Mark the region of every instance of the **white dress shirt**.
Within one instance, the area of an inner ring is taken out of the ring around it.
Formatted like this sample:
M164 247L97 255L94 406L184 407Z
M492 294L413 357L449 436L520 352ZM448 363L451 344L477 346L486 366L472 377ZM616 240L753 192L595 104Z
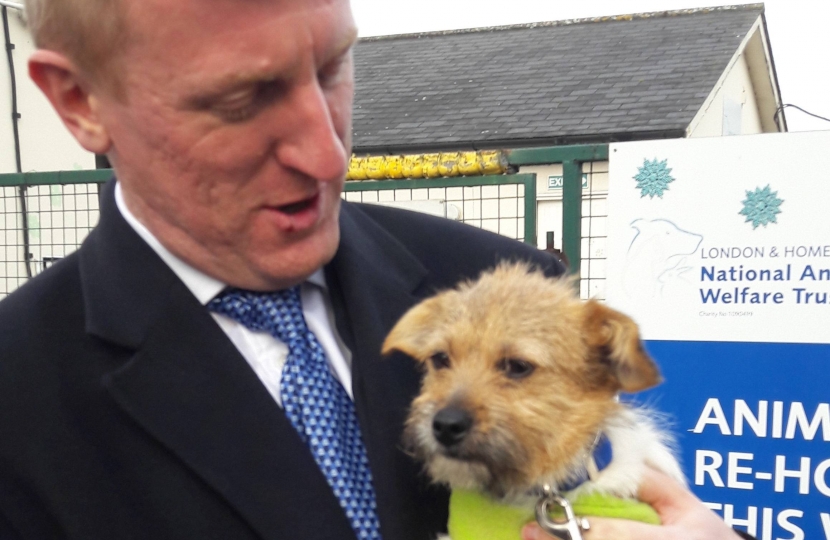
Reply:
M353 399L351 380L351 354L337 334L330 300L322 268L301 284L301 298L304 316L310 329L315 335L326 353L331 371L343 386L349 396ZM287 346L266 332L251 330L231 318L211 312L212 316L252 368L277 403L281 406L281 376L288 352ZM224 289L227 285L194 268L171 253L155 237L128 209L119 182L114 190L117 207L127 222L181 280L201 304L205 305Z

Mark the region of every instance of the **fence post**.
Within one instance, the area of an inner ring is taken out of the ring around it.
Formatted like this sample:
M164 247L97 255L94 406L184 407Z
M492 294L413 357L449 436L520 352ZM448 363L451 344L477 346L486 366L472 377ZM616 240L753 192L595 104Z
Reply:
M524 242L537 248L537 200L536 196L537 192L537 176L534 172L524 184Z
M563 161L563 205L562 209L563 231L562 240L563 250L570 263L570 271L579 277L581 258L582 184L582 164L578 161L571 159Z

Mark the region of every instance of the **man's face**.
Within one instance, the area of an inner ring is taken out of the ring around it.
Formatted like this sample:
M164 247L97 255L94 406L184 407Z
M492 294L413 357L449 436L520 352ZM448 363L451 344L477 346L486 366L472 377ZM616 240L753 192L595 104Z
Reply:
M101 120L112 140L111 156L129 207L168 249L198 269L229 284L250 289L276 289L297 283L332 258L339 242L338 218L341 193L349 156L353 83L351 48L357 32L346 0L124 0L131 39L120 65L124 99L102 97L99 106Z

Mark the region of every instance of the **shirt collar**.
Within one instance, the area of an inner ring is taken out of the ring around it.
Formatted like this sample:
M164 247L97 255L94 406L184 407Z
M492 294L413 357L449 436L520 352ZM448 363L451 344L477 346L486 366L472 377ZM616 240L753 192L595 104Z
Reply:
M213 278L188 264L166 249L161 243L130 211L124 199L120 183L116 183L115 192L115 197L117 208L127 222L136 232L158 255L186 286L202 305L205 305L225 288L227 284ZM326 289L324 272L321 267L306 280L321 288Z

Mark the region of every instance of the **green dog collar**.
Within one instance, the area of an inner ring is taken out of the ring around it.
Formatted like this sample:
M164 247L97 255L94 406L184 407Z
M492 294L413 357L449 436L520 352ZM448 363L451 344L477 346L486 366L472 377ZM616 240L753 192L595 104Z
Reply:
M463 490L453 490L450 501L449 534L453 540L518 540L523 526L535 520L533 508L524 508L499 503L479 493ZM575 513L580 516L608 517L633 520L653 524L660 524L659 516L651 506L635 500L623 499L599 493L589 493L570 501Z

